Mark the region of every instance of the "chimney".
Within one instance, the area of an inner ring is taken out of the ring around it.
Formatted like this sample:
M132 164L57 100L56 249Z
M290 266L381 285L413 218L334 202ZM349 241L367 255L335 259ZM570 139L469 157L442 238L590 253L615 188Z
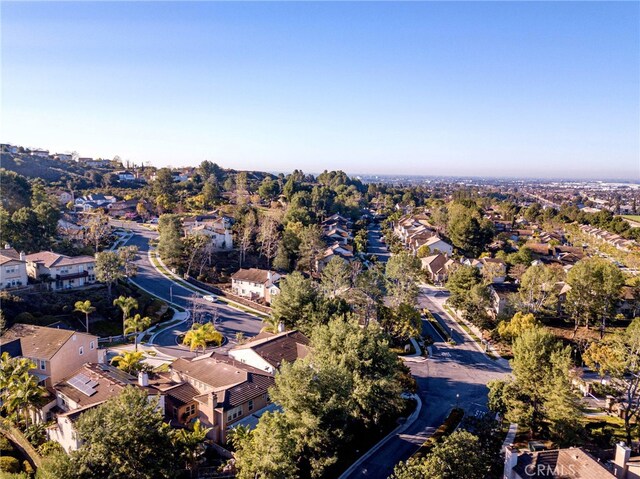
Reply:
M625 443L621 441L616 445L615 449L614 468L614 473L617 479L623 479L626 474L627 464L630 458L631 453L631 449L627 447Z
M518 460L518 450L512 445L510 445L505 448L505 461L503 479L514 479L515 475L513 470L517 464Z
M21 253L20 251L19 257L20 261L25 261L26 256L25 255L24 251L22 251Z
M4 249L11 249L11 248L10 244L6 243L5 242Z
M285 331L285 327L284 322L280 321L278 324L278 329L277 327L278 333L281 333Z
M149 384L148 372L140 371L138 374L138 382L139 386L143 387L147 387Z

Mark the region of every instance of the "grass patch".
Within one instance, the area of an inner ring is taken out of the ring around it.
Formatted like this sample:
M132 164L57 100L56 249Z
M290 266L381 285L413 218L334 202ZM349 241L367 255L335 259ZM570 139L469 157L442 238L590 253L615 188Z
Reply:
M439 334L442 338L450 344L454 345L457 343L453 339L449 333L435 318L430 311L425 311L425 317L431 325Z

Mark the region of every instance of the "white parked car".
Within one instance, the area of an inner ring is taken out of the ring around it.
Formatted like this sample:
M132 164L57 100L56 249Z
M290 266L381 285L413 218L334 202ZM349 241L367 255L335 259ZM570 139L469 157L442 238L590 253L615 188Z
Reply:
M213 295L206 295L202 297L204 298L203 299L209 302L216 302L218 301L218 297Z

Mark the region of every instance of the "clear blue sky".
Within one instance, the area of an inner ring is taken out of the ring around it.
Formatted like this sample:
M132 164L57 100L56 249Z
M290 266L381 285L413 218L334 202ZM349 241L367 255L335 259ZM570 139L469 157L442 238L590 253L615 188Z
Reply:
M8 2L1 2L2 50L1 141L61 151L77 150L82 156L113 156L160 165L194 165L207 158L227 167L275 171L341 169L351 173L449 174L453 175L611 177L640 179L640 3L523 3L519 2L455 3L296 3Z

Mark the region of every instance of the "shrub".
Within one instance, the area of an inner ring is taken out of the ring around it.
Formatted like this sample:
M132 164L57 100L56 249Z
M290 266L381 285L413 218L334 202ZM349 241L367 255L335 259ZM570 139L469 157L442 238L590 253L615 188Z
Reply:
M8 438L2 435L0 435L0 456L10 455L15 452L15 450L12 444Z
M27 474L31 475L35 473L35 472L31 464L28 460L24 460L23 463L23 471Z
M9 456L2 456L0 459L0 471L12 473L16 473L20 472L20 464L19 460L13 457Z
M46 456L50 455L54 453L65 452L61 445L57 442L53 441L47 441L38 447L38 451L42 456Z

